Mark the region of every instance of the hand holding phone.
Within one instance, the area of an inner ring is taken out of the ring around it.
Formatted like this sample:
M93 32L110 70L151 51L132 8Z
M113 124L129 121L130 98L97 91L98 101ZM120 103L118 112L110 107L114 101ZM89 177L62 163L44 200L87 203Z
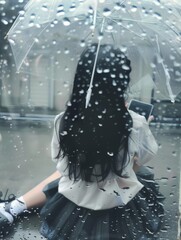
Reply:
M148 121L149 117L151 114L153 110L153 106L154 105L150 104L140 101L133 99L132 99L129 104L128 109L129 109L139 114L144 116Z

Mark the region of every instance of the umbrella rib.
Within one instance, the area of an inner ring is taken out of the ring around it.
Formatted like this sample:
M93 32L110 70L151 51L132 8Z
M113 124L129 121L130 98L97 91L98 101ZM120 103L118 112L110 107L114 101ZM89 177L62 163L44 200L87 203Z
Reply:
M176 35L180 37L180 34L169 25L166 23L165 24L166 26L173 31Z
M96 5L94 13L93 22L93 33L95 31L96 23L97 13L98 3L96 0Z
M174 97L174 95L171 88L170 83L170 75L167 68L166 67L163 61L162 59L160 63L163 69L166 79L166 84L167 90L169 94L171 101L172 102L174 103L175 102ZM159 57L161 57L161 52L160 45L158 39L158 35L156 35L156 40L158 51Z
M143 37L140 37L140 35L133 31L122 25L121 26L122 27L128 31L132 33L141 38ZM120 26L116 21L112 19L110 19L114 22L118 24L116 25L119 25Z
M24 60L28 54L35 42L34 38L33 41L29 47L27 53L25 54L23 59L20 65L17 67L17 69L18 73ZM43 31L49 26L47 24L41 31L38 36L40 36ZM27 45L27 41L26 43L23 44L26 45ZM18 57L17 56L17 58L18 58Z
M120 19L123 21L125 21L136 22L150 24L158 24L155 22L150 22L137 19L132 19L126 18L128 19L125 18ZM112 19L110 18L108 19L116 21L116 18ZM118 17L117 19L119 19Z
M126 0L123 0L120 4L120 6L123 5L124 2L126 2ZM111 12L111 14L115 12L116 10L117 9L113 9Z

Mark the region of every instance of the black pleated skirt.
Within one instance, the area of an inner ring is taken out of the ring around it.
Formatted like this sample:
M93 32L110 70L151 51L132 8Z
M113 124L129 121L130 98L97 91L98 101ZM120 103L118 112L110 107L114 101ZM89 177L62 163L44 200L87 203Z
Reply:
M145 186L141 190L126 206L116 207L111 209L94 211L83 207L80 207L66 198L58 192L58 180L55 181L47 185L44 191L47 197L47 201L40 213L42 224L39 232L46 238L50 240L116 240L120 239L129 240L146 240L157 239L157 235L163 226L164 220L163 195L159 193L158 185L154 180L146 177L146 175L138 176L139 181Z

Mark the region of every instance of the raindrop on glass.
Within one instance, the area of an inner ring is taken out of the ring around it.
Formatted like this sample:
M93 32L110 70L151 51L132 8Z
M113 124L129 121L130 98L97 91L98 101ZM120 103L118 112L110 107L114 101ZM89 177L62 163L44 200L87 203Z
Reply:
M11 43L9 44L16 45L14 40L13 39L9 39L7 40Z
M112 152L107 152L107 155L112 156L114 156L114 153Z
M123 70L130 70L130 67L126 65L123 64L122 67Z
M70 18L65 17L63 20L64 27L65 26L69 26L71 23L69 19Z
M111 10L107 8L106 7L103 11L103 16L107 17L111 15Z
M127 51L127 47L125 46L121 46L120 49L122 52L126 52Z
M1 21L4 25L8 25L8 21L5 19L1 19Z
M176 157L177 155L176 151L173 151L172 154L172 156Z
M76 10L76 6L75 3L73 3L70 8L70 12L72 12Z
M110 71L110 69L104 69L103 72L105 73L109 73Z
M131 8L131 12L137 12L138 9L136 5L135 7L134 4Z
M67 135L67 131L64 131L60 133L63 137L64 136Z
M45 5L43 5L42 8L43 11L48 11L48 7Z
M111 74L111 78L116 78L116 75L115 74ZM114 83L113 86L115 86Z
M66 13L62 10L58 10L57 13L58 18L60 16L62 16Z
M98 68L96 69L97 73L101 73L100 74L104 71L103 70L102 68Z
M156 12L152 15L159 20L162 20L162 17L160 13Z
M118 11L119 10L121 9L121 6L119 2L117 2L114 7L114 9Z
M85 41L83 40L81 40L80 45L81 47L85 47Z

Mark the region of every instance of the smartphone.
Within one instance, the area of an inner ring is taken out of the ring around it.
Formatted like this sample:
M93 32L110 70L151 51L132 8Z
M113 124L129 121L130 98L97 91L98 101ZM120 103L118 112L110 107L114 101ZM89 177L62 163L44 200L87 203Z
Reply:
M128 109L129 109L141 115L143 115L146 119L147 121L148 119L151 114L153 110L153 106L154 105L150 104L140 101L133 99L132 99L129 104Z

